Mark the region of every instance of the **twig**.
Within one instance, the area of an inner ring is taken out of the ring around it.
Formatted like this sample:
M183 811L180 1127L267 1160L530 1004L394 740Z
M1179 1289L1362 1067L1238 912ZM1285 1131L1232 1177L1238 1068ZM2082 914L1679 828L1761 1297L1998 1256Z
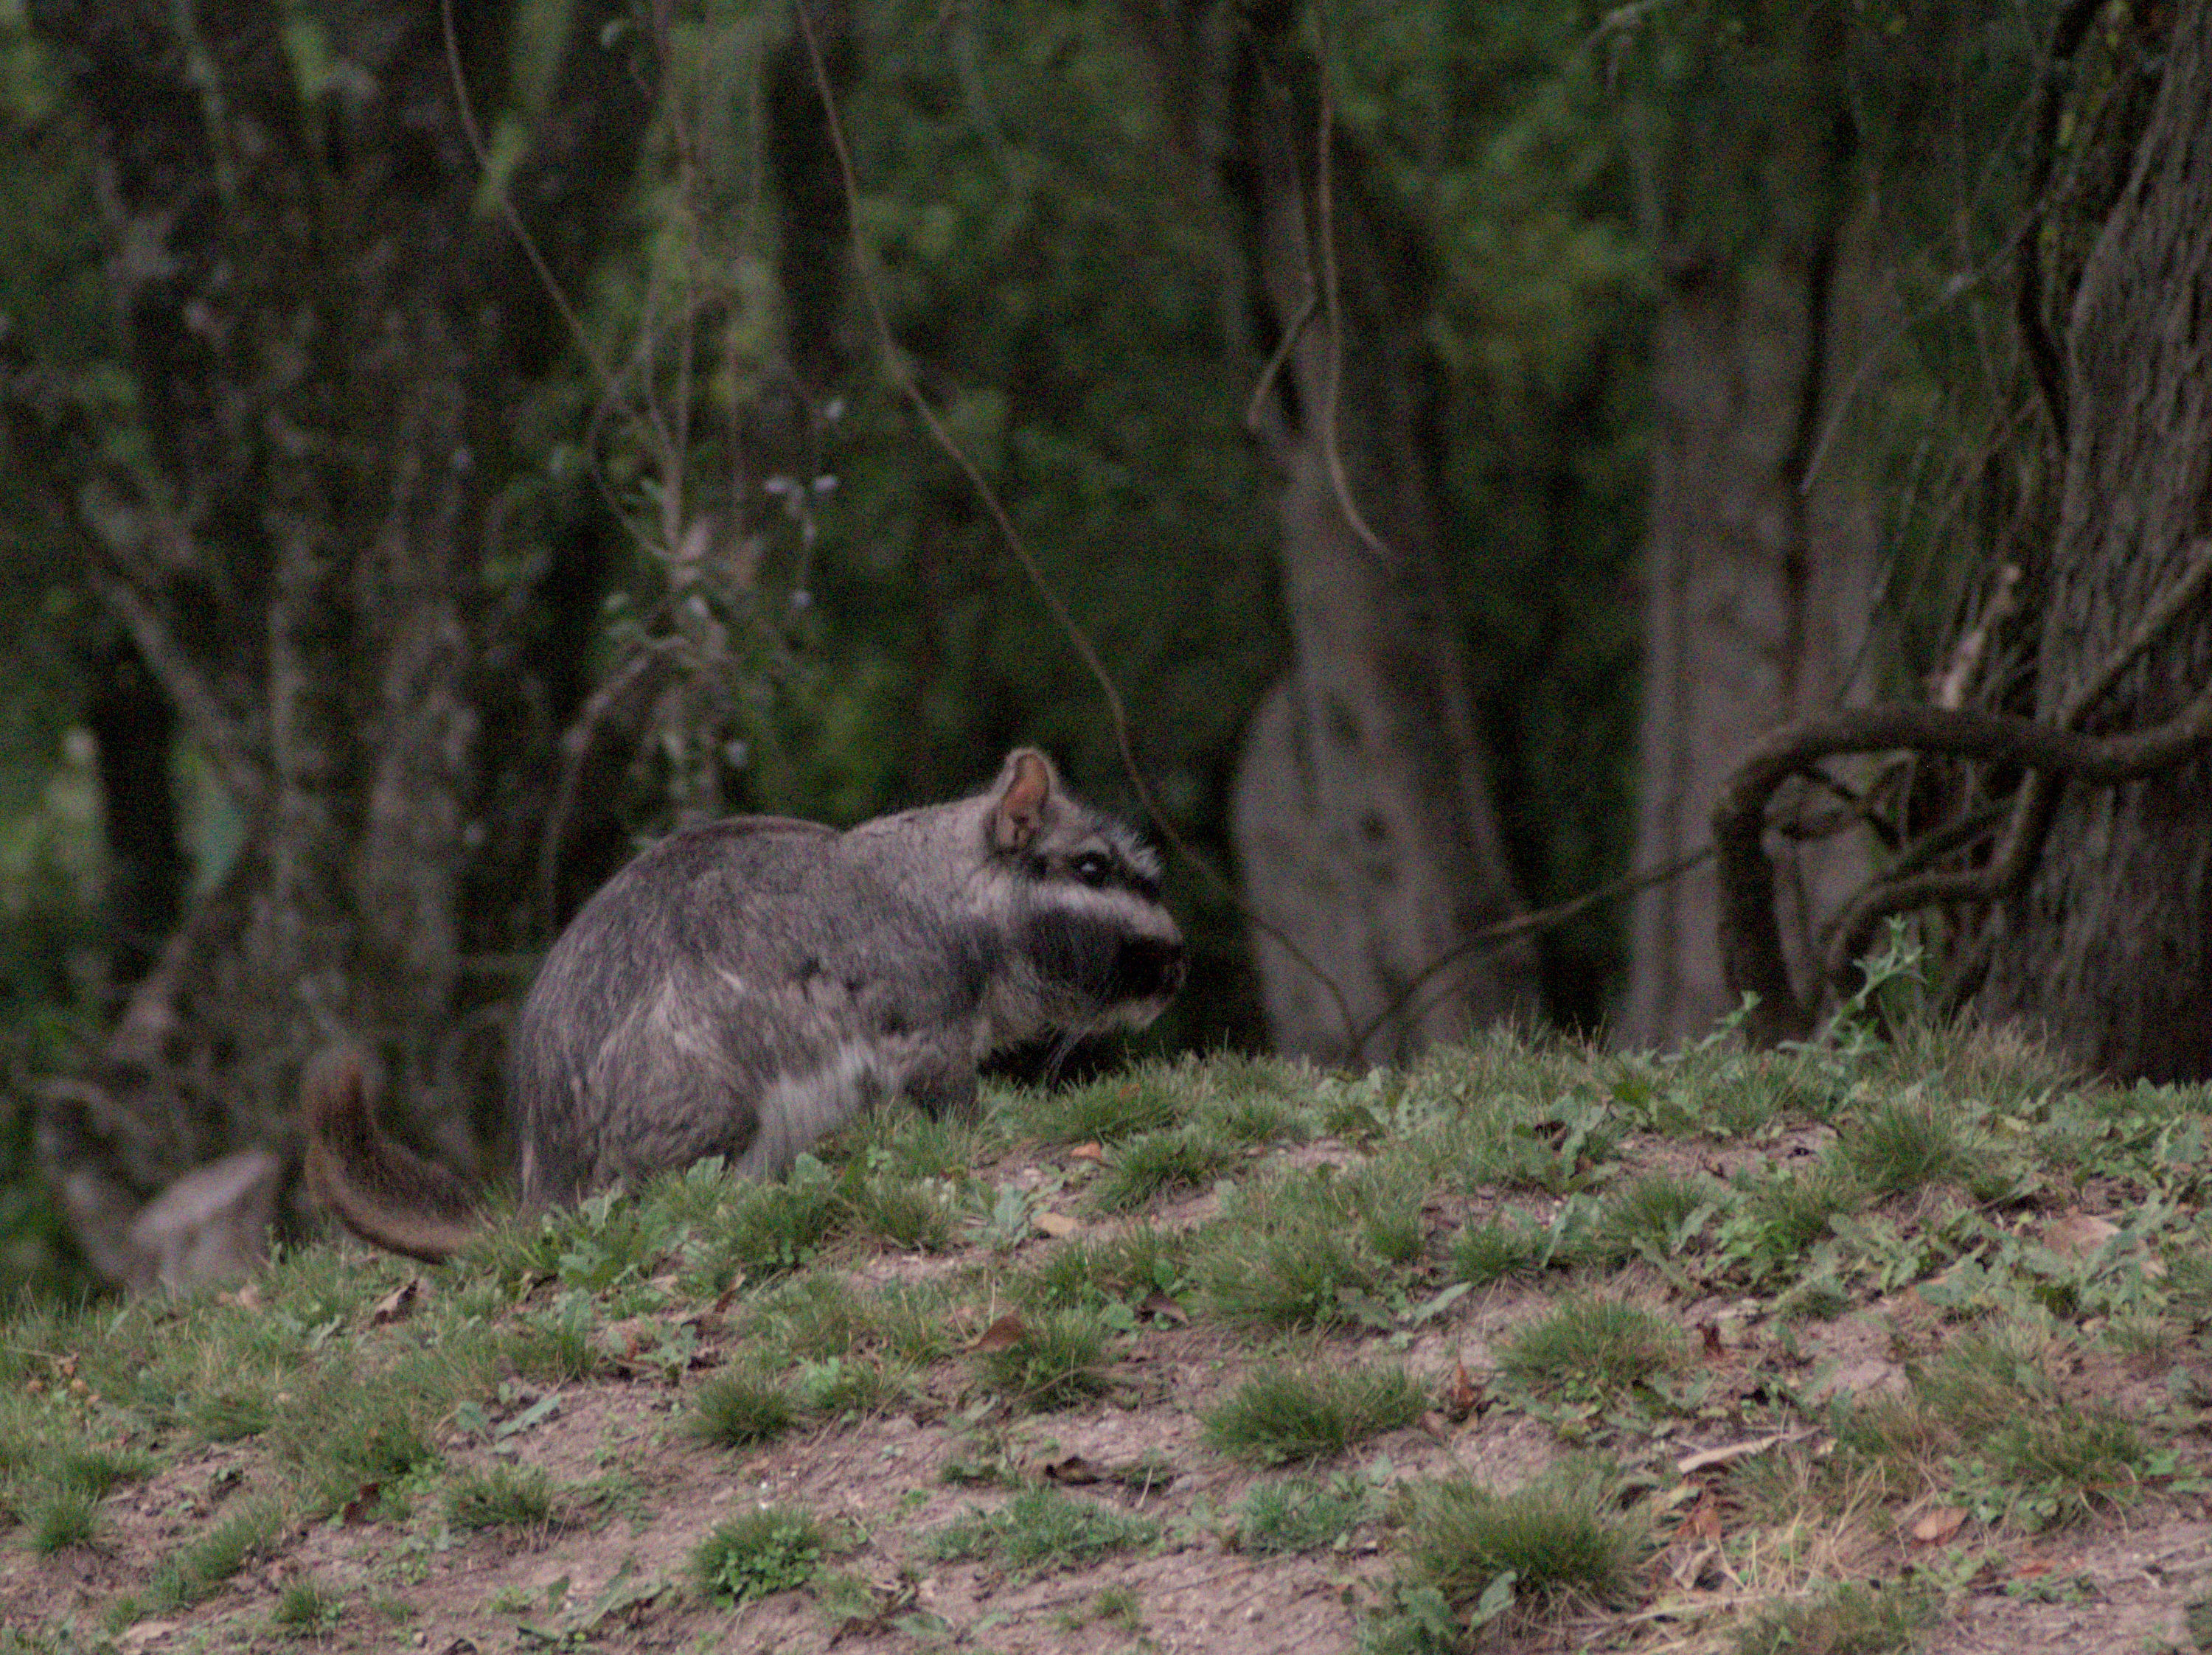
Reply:
M1713 858L1714 846L1708 844L1657 869L1623 877L1554 905L1478 930L1422 968L1398 994L1360 1030L1352 1048L1356 1052L1436 974L1468 954L1559 925L1594 906L1669 882Z
M1891 915L1942 903L1993 901L2016 889L2031 870L2055 812L2061 778L2040 770L2030 777L2016 794L2006 836L1989 864L1981 869L1947 873L1902 874L1896 868L1854 897L1833 923L1834 939L1824 968L1838 993L1847 992L1852 964L1867 951L1880 924ZM2134 663L2166 634L2212 579L2212 540L2192 548L2190 566L2154 598L2124 639L2066 699L2052 723L2060 731L2077 730Z
M1243 422L1247 432L1256 437L1262 435L1261 406L1314 314L1316 307L1316 296L1310 289L1277 348L1257 378L1247 403Z
M2212 541L2193 547L2191 567L2147 609L2126 639L2067 700L2054 723L1983 712L1901 705L1855 709L1778 728L1757 742L1739 765L1713 812L1714 842L1720 858L1721 939L1729 986L1759 997L1746 1028L1761 1045L1809 1036L1813 1012L1791 988L1774 909L1773 871L1763 846L1765 802L1785 779L1831 755L1903 749L2021 765L2037 773L2019 794L2005 850L1989 868L1969 874L1925 875L1863 896L1848 926L1839 927L1837 949L1846 950L1861 935L1860 909L1877 918L1888 897L1937 892L1928 900L1989 900L2021 876L2042 837L2063 779L2109 786L2167 768L2212 741L2212 684L2208 684L2173 718L2147 731L2103 737L2085 737L2074 728L2107 694L2130 664L2167 630L2212 575Z
M1352 497L1340 441L1339 416L1343 363L1343 339L1333 211L1332 163L1334 107L1325 46L1322 55L1316 194L1317 239L1322 265L1322 287L1328 337L1328 367L1324 392L1322 433L1327 469L1338 504L1349 526L1376 562L1386 571L1395 572L1400 567L1390 549L1371 529Z
M491 173L489 153L477 124L463 71L452 0L440 0L447 61L465 139L505 221L531 263L544 290L558 311L606 397L614 396L614 383L586 330L503 186Z

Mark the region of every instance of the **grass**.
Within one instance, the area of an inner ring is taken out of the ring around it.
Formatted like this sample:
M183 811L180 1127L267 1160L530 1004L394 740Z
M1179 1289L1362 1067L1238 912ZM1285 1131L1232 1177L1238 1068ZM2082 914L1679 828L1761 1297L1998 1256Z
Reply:
M1079 1499L1054 1488L1032 1488L1017 1494L994 1512L975 1511L924 1536L922 1555L936 1561L988 1560L1023 1573L1036 1574L1078 1567L1114 1552L1154 1544L1163 1533L1158 1520L1121 1513L1093 1500Z
M1727 1194L1699 1181L1666 1173L1653 1173L1630 1180L1607 1197L1601 1207L1595 1243L1597 1257L1604 1262L1619 1264L1638 1255L1663 1259L1680 1252L1689 1237L1688 1228L1703 1210L1709 1222L1711 1207Z
M27 1543L34 1555L44 1556L92 1543L100 1532L99 1494L85 1488L64 1486L52 1488L36 1500L26 1514Z
M714 1376L697 1388L688 1424L690 1433L702 1440L727 1447L746 1447L770 1440L789 1430L797 1421L798 1408L782 1385L750 1373L733 1370Z
M285 1525L284 1513L271 1501L261 1500L249 1503L218 1519L167 1559L156 1572L151 1592L155 1606L167 1610L185 1607L208 1599L257 1555L272 1545Z
M1048 1310L1019 1316L1004 1342L979 1351L975 1358L977 1376L983 1384L1023 1410L1041 1411L1069 1406L1103 1393L1111 1385L1106 1368L1107 1331L1095 1316L1083 1310Z
M1284 1330L1325 1328L1354 1319L1358 1301L1375 1298L1401 1278L1400 1268L1419 1246L1419 1203L1411 1180L1395 1170L1389 1177L1345 1179L1326 1167L1239 1191L1221 1219L1210 1227L1194 1264L1199 1282L1214 1308L1231 1320Z
M1239 1539L1244 1551L1259 1555L1297 1553L1317 1549L1334 1544L1368 1516L1369 1501L1362 1491L1309 1476L1292 1476L1259 1482L1249 1489L1237 1508Z
M1849 1167L1826 1161L1814 1167L1753 1184L1743 1196L1741 1212L1761 1261L1772 1266L1794 1260L1832 1234L1831 1220L1858 1210L1869 1198L1869 1191Z
M1568 1460L1516 1490L1498 1494L1463 1478L1416 1486L1407 1494L1403 1551L1411 1579L1437 1591L1463 1616L1504 1588L1512 1603L1531 1611L1616 1603L1629 1596L1634 1571L1650 1546L1649 1528L1640 1518L1622 1509L1618 1481L1607 1469L1588 1460Z
M463 1475L447 1492L447 1516L453 1527L470 1532L500 1527L541 1527L551 1522L554 1500L550 1478L544 1468L498 1464Z
M1545 1229L1522 1222L1509 1210L1492 1216L1481 1224L1464 1227L1452 1240L1449 1257L1453 1277L1478 1287L1488 1286L1516 1276L1531 1274L1542 1266L1550 1240Z
M1113 1143L1143 1134L1163 1132L1181 1125L1189 1103L1188 1090L1173 1065L1154 1063L1085 1085L1024 1096L1016 1105L1015 1120L1030 1137L1047 1145L1088 1143Z
M831 1179L811 1157L805 1157L786 1183L744 1182L733 1186L725 1198L700 1221L686 1259L701 1289L717 1293L742 1280L759 1280L788 1273L811 1262L817 1255L840 1217L842 1205Z
M1234 1458L1271 1464L1333 1456L1368 1438L1415 1423L1428 1403L1425 1389L1401 1367L1269 1367L1254 1375L1202 1416L1207 1445Z
M1243 1149L1238 1143L1194 1125L1176 1131L1145 1133L1127 1139L1109 1155L1103 1175L1091 1191L1091 1203L1101 1211L1121 1214L1141 1208L1164 1194L1204 1188L1242 1159Z
M1923 1594L1898 1585L1880 1591L1861 1582L1832 1584L1797 1601L1778 1603L1755 1615L1735 1636L1729 1647L1731 1655L1902 1655L1914 1646L1917 1632L1933 1617L1934 1607Z
M83 1624L111 1629L218 1595L252 1558L273 1555L298 1590L254 1606L265 1639L354 1635L406 1603L434 1537L531 1531L590 1509L643 1531L660 1521L668 1431L746 1449L803 1428L860 1475L867 1531L841 1597L823 1581L843 1532L792 1510L740 1513L697 1549L689 1584L720 1605L804 1587L831 1622L878 1634L924 1615L911 1583L937 1557L999 1574L1071 1571L1048 1609L1011 1610L1015 1640L1049 1635L1053 1615L1091 1640L1163 1636L1170 1611L1123 1591L1121 1557L1148 1545L1231 1545L1263 1594L1287 1556L1376 1552L1394 1579L1361 1637L1370 1650L1457 1647L1571 1610L1572 1638L1645 1653L1686 1634L1700 1652L1903 1649L1918 1600L1864 1574L1894 1562L1899 1530L1942 1506L1967 1513L1942 1567L1964 1569L2025 1531L2166 1519L2136 1493L2192 1476L2203 1391L2176 1379L2167 1407L2124 1412L2127 1388L2187 1360L2212 1320L2212 1141L2206 1088L2102 1089L2010 1049L1943 1038L1896 1053L1753 1055L1723 1044L1659 1059L1498 1038L1364 1076L1235 1059L1161 1064L1045 1097L994 1090L981 1121L933 1122L894 1109L858 1121L783 1185L745 1184L706 1166L625 1197L495 1230L410 1295L413 1267L312 1247L286 1252L247 1294L70 1308L23 1306L0 1322L0 1518L23 1553L94 1548L116 1582ZM1644 1561L1655 1527L1696 1509L1667 1462L1741 1428L1820 1433L1710 1474L1728 1557L1729 1619L1613 1618L1674 1588ZM1627 1471L1577 1458L1511 1492L1410 1481L1382 1443L1436 1406L1468 1454L1601 1445ZM164 1496L195 1497L198 1445L221 1441L215 1520L163 1555L142 1556L145 1516L112 1492L163 1464ZM295 1537L339 1513L390 1583L348 1605L297 1576ZM1860 1351L1872 1309L1901 1394L1814 1402L1803 1388ZM2043 1239L2058 1203L2125 1222L2126 1242L2076 1261ZM1749 1333L1705 1363L1681 1321L1692 1302L1763 1306ZM537 1591L513 1612L580 1639L598 1606ZM1146 1209L1188 1188L1219 1189L1218 1215L1172 1229ZM1167 1409L1199 1417L1147 1458L1110 1445ZM551 1445L599 1455L598 1483L555 1484L538 1470ZM1773 1162L1775 1133L1830 1121L1838 1133L1822 1156ZM2023 1167L2045 1181L2036 1204L1923 1192L2015 1191ZM994 1506L925 1526L956 1482ZM1048 1240L1030 1220L1091 1206L1076 1234ZM1026 1150L1043 1139L1104 1146L1099 1158ZM1500 1282L1560 1284L1548 1306Z
M902 1249L936 1254L949 1250L956 1241L957 1209L953 1187L938 1179L880 1174L861 1181L848 1197L847 1204L854 1222L865 1233L884 1238Z
M1191 1235L1142 1224L1107 1239L1074 1238L1060 1245L1010 1284L1015 1302L1033 1308L1096 1309L1115 1300L1141 1300L1155 1291L1172 1294L1184 1287L1191 1262Z
M325 1513L343 1504L365 1487L395 1482L441 1458L434 1434L434 1422L465 1390L461 1374L441 1373L436 1363L416 1360L377 1372L349 1360L331 1363L302 1383L289 1402L282 1405L268 1434L280 1455L295 1467L309 1491L310 1505Z
M343 1597L308 1577L293 1579L283 1587L271 1612L271 1622L276 1629L297 1637L320 1637L333 1631L343 1616Z
M692 1579L702 1593L720 1603L736 1605L809 1585L820 1574L830 1544L825 1529L811 1514L785 1508L765 1507L719 1525L693 1552L689 1565Z
M1618 1394L1685 1364L1689 1354L1686 1338L1674 1325L1651 1312L1613 1298L1583 1294L1559 1303L1549 1314L1522 1326L1507 1337L1498 1353L1498 1367L1507 1377L1542 1395Z
M1879 1194L1893 1194L1940 1182L1968 1183L1976 1171L1978 1141L1965 1124L1965 1112L1925 1098L1884 1097L1846 1126L1837 1147L1844 1164L1870 1190Z

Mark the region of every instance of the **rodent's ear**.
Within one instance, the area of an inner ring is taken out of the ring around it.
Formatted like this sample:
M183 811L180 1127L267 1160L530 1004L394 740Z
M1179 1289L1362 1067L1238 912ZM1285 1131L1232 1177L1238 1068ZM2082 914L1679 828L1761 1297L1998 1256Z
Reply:
M991 813L990 828L992 844L1000 852L1023 850L1038 834L1056 781L1049 759L1035 749L1019 749L1010 755L1002 767Z

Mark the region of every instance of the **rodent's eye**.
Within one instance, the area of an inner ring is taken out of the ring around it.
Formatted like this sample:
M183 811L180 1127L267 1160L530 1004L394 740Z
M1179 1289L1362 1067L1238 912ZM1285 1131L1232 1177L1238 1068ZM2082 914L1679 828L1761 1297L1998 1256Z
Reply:
M1095 852L1083 853L1073 858L1070 865L1073 876L1087 887L1098 888L1107 883L1113 870L1108 858Z

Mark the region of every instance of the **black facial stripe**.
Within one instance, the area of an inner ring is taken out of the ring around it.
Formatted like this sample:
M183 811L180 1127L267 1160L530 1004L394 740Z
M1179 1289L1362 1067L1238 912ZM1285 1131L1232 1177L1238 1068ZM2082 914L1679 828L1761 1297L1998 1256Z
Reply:
M1034 916L1024 929L1024 952L1036 974L1046 982L1071 990L1088 1006L1097 1009L1168 997L1181 986L1184 971L1183 951L1180 943L1133 935L1108 917L1085 912L1053 911Z
M1112 847L1093 847L1061 858L1032 854L1020 864L1024 874L1035 883L1046 884L1063 880L1100 890L1122 890L1150 902L1158 902L1161 890L1160 879L1133 863ZM1086 878L1076 870L1088 858L1095 858L1103 865Z

